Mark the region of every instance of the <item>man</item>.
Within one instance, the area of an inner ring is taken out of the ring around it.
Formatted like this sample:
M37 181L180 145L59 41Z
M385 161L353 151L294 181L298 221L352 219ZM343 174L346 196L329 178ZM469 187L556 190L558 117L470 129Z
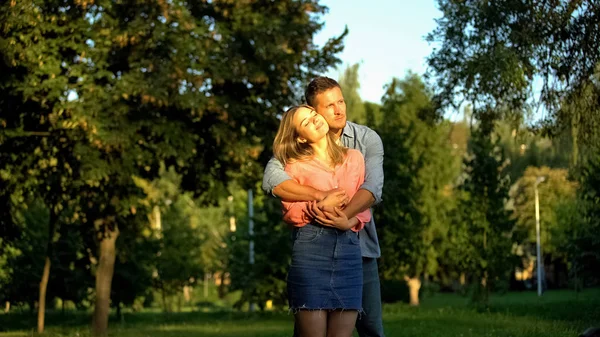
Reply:
M322 200L328 195L334 193L338 195L345 193L339 190L321 191L297 183L286 174L281 163L274 158L270 160L265 169L263 180L263 190L287 201L312 201L310 209L311 214L316 220L324 225L333 225L337 217L346 217L350 219L360 212L380 202L381 198L384 177L383 172L383 157L384 153L382 141L376 132L365 126L346 121L346 107L341 88L335 80L327 77L317 77L310 82L305 92L306 102L325 118L335 138L346 147L359 150L364 155L366 171L364 183L359 190L347 204L343 210L344 215L336 215L323 212L316 207L316 202ZM374 221L372 219L359 234L363 261L363 308L364 312L356 322L357 331L361 337L372 336L384 336L383 330L380 285L378 273L377 259L380 255L380 249Z

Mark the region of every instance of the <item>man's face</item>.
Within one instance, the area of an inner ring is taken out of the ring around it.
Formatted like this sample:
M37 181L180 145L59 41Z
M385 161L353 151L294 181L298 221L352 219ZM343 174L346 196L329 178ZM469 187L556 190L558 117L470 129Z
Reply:
M315 96L315 105L314 107L318 113L324 117L332 132L336 132L343 129L346 124L346 106L342 92L339 87L334 87Z

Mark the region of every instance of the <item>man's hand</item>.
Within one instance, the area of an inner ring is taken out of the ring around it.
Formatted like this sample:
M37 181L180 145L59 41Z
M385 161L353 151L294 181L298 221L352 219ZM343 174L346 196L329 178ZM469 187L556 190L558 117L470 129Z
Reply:
M356 193L344 209L344 211L349 219L355 216L361 212L369 208L375 201L374 195L370 191L360 188Z
M330 209L333 213L333 207L337 207L344 208L349 201L349 199L345 191L345 190L338 188L327 191L318 191L323 194L318 201L313 201L309 203L307 210L308 215L313 218L320 222L319 219L324 219L323 209Z
M354 217L349 219L343 211L339 207L334 207L333 212L326 210L323 211L325 218L321 220L323 220L325 225L326 225L342 230L348 230L354 227L358 224L358 220Z
M308 203L307 212L309 216L310 217L314 219L319 223L324 225L328 225L322 221L326 219L326 215L323 212L318 206L318 202L314 201L312 201Z
M325 226L333 227L342 230L347 230L352 228L359 224L359 220L355 217L348 219L347 215L339 207L325 208L319 207L317 202L313 202L315 201L309 203L308 209L311 214L315 214L314 219L321 224Z

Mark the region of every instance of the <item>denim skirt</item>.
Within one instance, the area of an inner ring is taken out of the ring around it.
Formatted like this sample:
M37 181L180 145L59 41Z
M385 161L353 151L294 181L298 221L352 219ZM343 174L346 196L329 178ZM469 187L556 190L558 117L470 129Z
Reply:
M362 297L363 279L361 251L358 234L350 230L345 231L313 224L308 224L302 227L294 227L292 234L293 244L291 265L288 272L287 285L290 309L294 311L303 309L310 310L334 310L338 309L362 311Z

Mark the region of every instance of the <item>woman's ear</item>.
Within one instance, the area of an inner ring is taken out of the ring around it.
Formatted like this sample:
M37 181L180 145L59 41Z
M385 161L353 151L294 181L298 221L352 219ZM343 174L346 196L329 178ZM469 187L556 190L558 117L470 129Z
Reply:
M299 137L297 138L297 142L302 143L306 143L307 140L305 138Z

